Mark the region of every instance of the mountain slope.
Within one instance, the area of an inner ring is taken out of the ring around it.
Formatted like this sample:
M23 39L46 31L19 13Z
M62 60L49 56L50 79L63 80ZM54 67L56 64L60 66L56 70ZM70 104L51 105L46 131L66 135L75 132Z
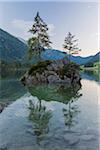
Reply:
M20 41L27 45L27 41L22 38L18 37L17 37Z
M9 61L16 60L21 60L24 56L27 51L27 45L25 44L17 38L13 36L7 32L1 29L0 30L0 58L3 60Z
M99 52L95 55L94 55L92 59L85 64L85 67L91 67L95 66L96 68L96 65L98 70L98 68L100 65L99 66L100 62L100 52Z
M64 52L58 50L52 49L47 49L46 51L41 54L43 55L41 55L43 59L55 60L65 58L63 57L68 57L68 54ZM84 57L76 56L72 56L70 57L71 61L72 61L80 65L85 64L94 58L94 56Z
M51 49L46 49L43 53L42 51L41 57L44 59L54 60L61 59L68 56L67 54L59 50Z
M100 52L97 53L97 54L93 56L91 60L87 62L90 63L91 62L92 63L99 62L100 58Z
M93 57L93 56L84 57L76 56L71 56L71 61L76 62L74 63L81 64L79 65L85 64L90 61Z
M21 60L21 62L26 63L30 62L29 61L27 58L27 53L28 47L24 40L20 38L17 38L5 31L1 29L0 30L0 59L2 60L11 61L9 62L17 61ZM61 59L65 57L66 57L67 60L68 58L68 54L66 54L66 53L59 50L51 49L47 49L41 54L42 58L43 59L48 60L46 59L53 60ZM99 57L100 53L95 54L97 55L87 57L73 56L70 57L72 61L80 65L85 64L91 62L95 62L99 60ZM38 60L38 56L37 58L36 56L32 62L34 62Z

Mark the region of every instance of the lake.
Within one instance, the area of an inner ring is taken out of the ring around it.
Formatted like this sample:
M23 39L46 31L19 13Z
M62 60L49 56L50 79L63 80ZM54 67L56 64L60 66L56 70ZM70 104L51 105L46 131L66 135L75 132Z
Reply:
M82 73L82 78L81 82L82 86L69 87L66 85L51 85L41 84L37 86L29 87L25 87L20 83L19 79L23 72L16 74L11 74L7 77L3 78L0 83L0 102L5 102L9 104L0 115L0 150L99 150L100 138L99 140L100 132L99 130L100 128L99 122L100 124L100 102L99 95L100 91L99 78L93 74L89 72Z

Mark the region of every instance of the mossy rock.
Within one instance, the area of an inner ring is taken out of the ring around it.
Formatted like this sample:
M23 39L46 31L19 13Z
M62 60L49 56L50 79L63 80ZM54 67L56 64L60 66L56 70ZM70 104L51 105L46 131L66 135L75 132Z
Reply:
M28 72L29 75L34 75L36 72L41 73L47 68L47 66L51 64L53 62L49 60L45 60L47 61L41 61L36 64L33 65Z
M70 78L72 74L78 71L79 71L79 65L78 65L75 63L71 62L69 63L63 67L63 68L58 71L58 74L63 77L66 76Z

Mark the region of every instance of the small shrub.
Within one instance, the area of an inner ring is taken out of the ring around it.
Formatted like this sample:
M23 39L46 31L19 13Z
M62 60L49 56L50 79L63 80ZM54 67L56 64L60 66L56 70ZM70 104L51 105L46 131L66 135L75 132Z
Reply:
M91 62L86 64L85 63L84 67L93 67L95 65Z
M50 66L51 62L52 61L47 60L45 61L41 61L36 64L32 66L28 73L29 75L33 74L32 75L36 73L37 72L42 73L42 71L46 69L49 64Z
M79 66L76 64L72 62L69 63L62 68L59 72L59 74L63 77L65 75L69 77L70 79L71 75L71 74L75 73L78 69L79 71Z

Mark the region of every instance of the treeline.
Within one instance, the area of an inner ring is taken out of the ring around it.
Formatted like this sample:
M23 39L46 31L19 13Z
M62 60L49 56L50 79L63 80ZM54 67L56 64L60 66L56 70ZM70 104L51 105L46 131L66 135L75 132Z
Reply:
M0 69L16 69L14 70L18 69L25 68L29 67L30 64L26 62L22 62L17 60L8 61L2 60L0 60Z
M84 67L99 67L100 69L100 62L94 62L96 63L92 62L90 62L86 64L85 63Z

